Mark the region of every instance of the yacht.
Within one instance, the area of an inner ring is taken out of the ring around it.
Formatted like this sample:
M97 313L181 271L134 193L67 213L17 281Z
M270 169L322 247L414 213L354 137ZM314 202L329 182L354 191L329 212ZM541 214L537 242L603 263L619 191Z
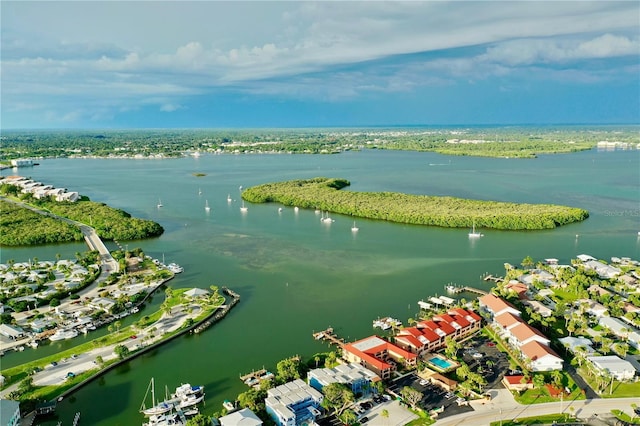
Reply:
M184 269L179 265L175 263L170 263L167 267L169 270L175 274L183 272Z
M172 395L175 398L179 398L192 395L201 395L205 387L201 385L197 386L193 386L187 383L188 384L183 384L177 387L175 391Z
M472 231L468 233L469 238L477 238L485 236L482 233L476 232L475 227L475 221L473 222Z
M56 341L74 338L78 335L78 331L74 329L58 329L53 335L48 338L52 341Z

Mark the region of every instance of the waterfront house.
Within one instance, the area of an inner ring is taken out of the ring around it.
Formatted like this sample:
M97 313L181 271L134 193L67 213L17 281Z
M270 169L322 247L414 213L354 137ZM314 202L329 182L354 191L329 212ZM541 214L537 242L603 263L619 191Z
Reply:
M397 369L396 363L402 363L408 368L416 367L417 355L385 340L375 335L374 335L343 346L343 356L348 362L352 362L360 364L374 372L383 379L387 379L391 377L391 373Z
M102 310L109 313L115 304L116 302L111 299L103 297L96 297L89 302L88 306L95 309Z
M265 398L266 411L278 426L297 426L305 424L310 424L321 414L319 410L323 399L323 395L300 379L292 381L268 390L266 400Z
M592 363L595 368L600 371L606 372L618 381L629 381L633 379L636 373L636 369L634 367L629 361L623 360L617 356L613 355L607 356L595 356L587 357L587 360Z
M614 278L621 274L622 271L618 268L608 265L596 260L590 260L583 263L584 268L588 270L593 270L597 273L600 278L605 279L609 279Z
M535 340L533 340L520 347L521 352L525 359L529 360L530 370L536 372L558 370L562 370L563 366L563 361L561 357L553 351L550 347Z
M25 332L19 327L14 326L9 324L0 324L0 334L14 340L18 339L25 336Z
M219 418L220 426L262 426L263 424L262 420L252 411L247 408L243 409Z
M321 392L324 387L332 383L341 383L349 387L355 395L368 396L372 390L372 384L381 379L373 372L357 363L350 363L348 364L340 364L333 368L318 368L310 370L308 374L308 381L310 386Z
M509 336L508 332L513 328L517 326L522 323L521 318L515 315L510 312L506 312L494 317L494 325L500 330L502 335L506 337Z
M492 294L486 294L486 295L479 297L479 302L480 308L490 316L490 319L505 312L509 312L517 316L521 316L521 311L511 304L503 299Z

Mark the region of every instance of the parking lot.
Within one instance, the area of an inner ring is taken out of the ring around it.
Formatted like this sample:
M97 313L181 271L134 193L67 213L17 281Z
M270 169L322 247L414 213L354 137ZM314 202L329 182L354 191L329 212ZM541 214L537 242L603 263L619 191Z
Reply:
M390 387L393 392L400 394L403 387L408 386L422 393L423 397L419 405L427 411L437 409L444 407L444 411L439 414L439 418L472 411L474 410L468 405L460 405L458 402L459 400L457 395L450 393L435 385L429 383L419 377L414 372L399 379L394 380Z
M378 425L383 424L387 426L402 426L419 417L406 408L401 406L399 402L390 398L388 394L383 397L368 398L354 404L352 408L357 415L359 423L363 425ZM341 426L344 424L334 416L316 420L320 426ZM387 411L388 417L382 417L383 410Z
M482 375L487 381L486 389L500 388L503 387L501 381L505 372L509 371L509 362L506 354L499 351L493 342L488 339L482 337L478 337L465 343L466 347L463 352L463 356L464 362L468 364L471 370Z

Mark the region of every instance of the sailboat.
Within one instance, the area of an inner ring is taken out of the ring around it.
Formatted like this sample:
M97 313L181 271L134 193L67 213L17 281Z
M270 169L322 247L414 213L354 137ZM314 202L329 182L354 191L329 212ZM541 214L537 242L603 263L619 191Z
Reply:
M208 200L206 200L205 205L205 211L208 212L210 211L210 207L208 203Z
M202 191L199 187L198 195L202 195Z
M242 202L242 206L240 207L240 211L242 212L246 212L249 210L247 209L249 208L245 207L244 203L244 199Z
M475 221L473 222L472 231L468 233L469 238L478 238L484 236L482 233L476 232L475 227Z
M162 208L163 206L161 199L159 199L157 206L157 208Z
M360 229L356 226L356 222L354 220L353 225L351 229L352 232L356 232Z
M232 199L230 195L231 194L228 194L227 201L229 203L233 202L232 201Z
M140 412L147 416L158 415L165 413L169 411L173 408L173 405L168 403L164 401L156 404L155 395L155 385L154 378L152 378L149 384L143 400L142 404L140 408ZM146 409L145 403L149 390L151 390L152 400L152 406Z

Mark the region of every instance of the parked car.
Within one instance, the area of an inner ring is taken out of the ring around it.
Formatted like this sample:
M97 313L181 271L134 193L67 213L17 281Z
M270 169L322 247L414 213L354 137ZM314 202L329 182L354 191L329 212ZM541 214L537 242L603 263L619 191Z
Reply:
M369 420L368 417L364 416L366 417L362 417L359 421L361 424L365 423Z

